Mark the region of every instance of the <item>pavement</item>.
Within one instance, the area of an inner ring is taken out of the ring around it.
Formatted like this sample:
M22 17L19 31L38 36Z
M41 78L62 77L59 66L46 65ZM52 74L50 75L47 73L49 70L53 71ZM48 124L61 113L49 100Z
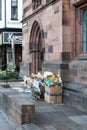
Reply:
M68 107L64 104L63 103L61 104L50 104L41 99L41 100L28 99L27 95L26 98L27 100L31 100L35 105L35 122L30 124L26 124L22 126L23 128L23 130L87 130L87 115L84 113L74 108ZM6 119L3 112L2 111L1 109L0 111L0 130L15 130L10 125ZM13 87L20 87L21 85L21 83L15 82L17 83L12 83L12 82L9 84Z
M3 114L2 110L0 110L0 130L14 130L12 127L12 125L11 127L5 118Z

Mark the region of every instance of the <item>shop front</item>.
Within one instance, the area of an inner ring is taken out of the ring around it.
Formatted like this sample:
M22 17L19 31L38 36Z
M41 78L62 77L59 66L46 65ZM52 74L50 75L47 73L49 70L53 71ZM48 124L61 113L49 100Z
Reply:
M7 69L9 64L13 64L11 65L15 68L12 68L18 71L19 71L20 67L20 63L22 59L22 33L20 32L3 32L2 39L2 45L1 46L2 50L1 48L2 54L2 58L1 63L2 61L2 65L1 69L3 70Z

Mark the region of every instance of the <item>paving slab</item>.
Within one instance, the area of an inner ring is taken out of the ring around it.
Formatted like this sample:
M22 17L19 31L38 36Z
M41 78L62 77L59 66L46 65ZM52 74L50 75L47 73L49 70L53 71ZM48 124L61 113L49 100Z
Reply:
M2 111L0 111L0 130L14 130L10 124L9 126L9 124L3 115Z
M79 124L87 124L87 115L81 115L77 116L71 116L67 118L69 118L75 122Z

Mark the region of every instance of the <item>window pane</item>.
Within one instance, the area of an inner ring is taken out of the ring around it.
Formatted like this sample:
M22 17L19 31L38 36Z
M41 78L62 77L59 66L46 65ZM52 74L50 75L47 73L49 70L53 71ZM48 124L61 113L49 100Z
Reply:
M46 3L50 2L52 0L46 0Z
M12 0L12 6L17 6L17 0Z
M86 42L87 40L87 35L86 31L83 31L83 42Z
M83 14L83 19L86 20L87 18L87 9L84 9Z
M87 42L83 42L83 52L87 52Z
M12 0L11 9L11 19L16 20L17 20L18 16L18 0Z
M86 27L87 29L86 25L86 21L84 19L83 24L83 31L86 31L87 30Z
M82 15L82 42L83 52L87 52L87 9L84 9Z
M41 5L42 1L43 0L32 0L32 5L33 9L35 9L39 7Z
M11 11L12 15L11 19L17 19L18 15L17 10L17 8L12 8L12 13Z

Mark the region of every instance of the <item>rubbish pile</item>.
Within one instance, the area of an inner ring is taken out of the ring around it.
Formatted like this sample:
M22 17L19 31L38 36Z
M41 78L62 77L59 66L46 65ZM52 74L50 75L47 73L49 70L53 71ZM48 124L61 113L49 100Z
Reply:
M51 72L46 71L46 72L43 73L43 75L39 72L36 74L32 74L26 77L25 75L24 79L25 87L24 92L31 92L33 96L39 99L42 98L44 98L45 90L46 86L47 87L51 88L49 87L55 87L55 85L58 86L63 86L62 81L60 76L55 74Z
M62 103L62 86L63 86L61 78L59 75L51 74L50 72L50 76L48 73L47 75L45 79L44 78L45 86L45 92L44 97L45 101L47 101L49 103Z

